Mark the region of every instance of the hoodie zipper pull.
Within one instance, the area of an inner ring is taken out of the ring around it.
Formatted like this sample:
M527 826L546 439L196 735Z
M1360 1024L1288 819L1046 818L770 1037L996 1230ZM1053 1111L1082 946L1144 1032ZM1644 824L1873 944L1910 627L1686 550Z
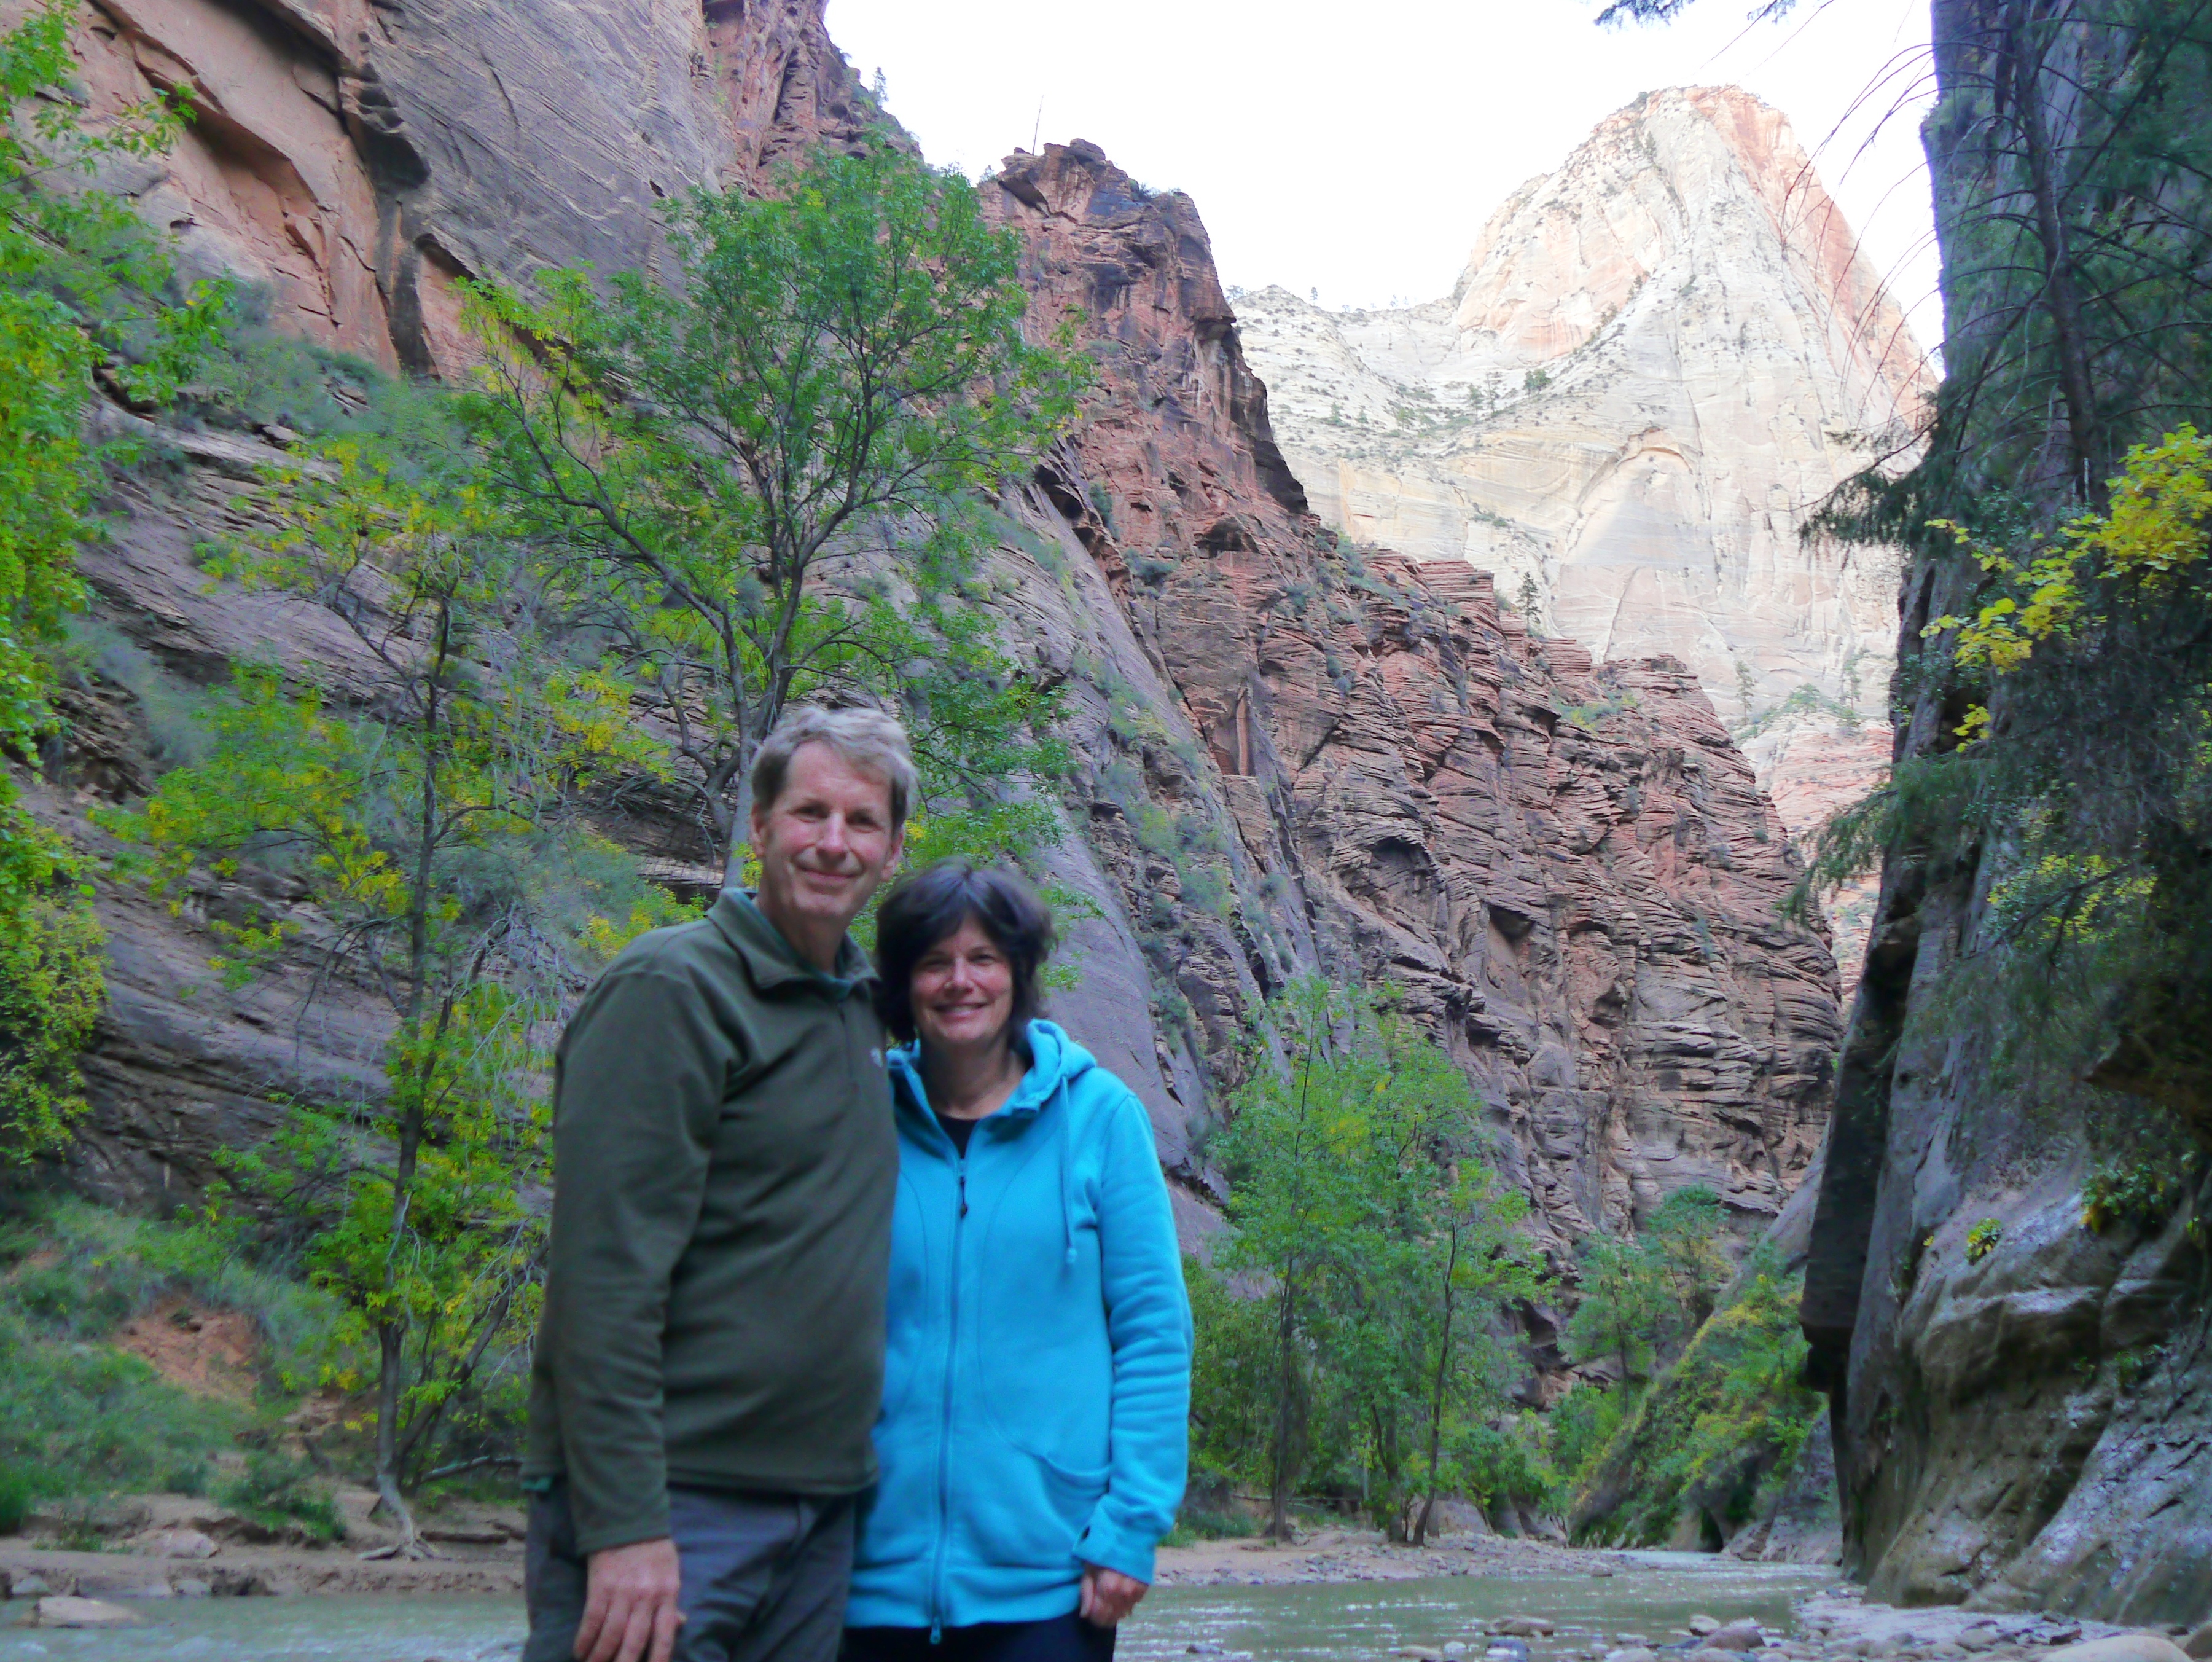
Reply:
M963 1218L968 1215L969 1205L966 1197L966 1163L964 1156L958 1166L958 1216Z

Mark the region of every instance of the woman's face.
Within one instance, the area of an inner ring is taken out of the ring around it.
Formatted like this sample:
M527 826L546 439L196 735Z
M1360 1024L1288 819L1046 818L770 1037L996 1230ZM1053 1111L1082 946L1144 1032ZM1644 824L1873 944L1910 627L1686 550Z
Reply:
M968 1048L1003 1041L1012 1012L1014 971L1011 959L971 915L957 931L935 943L920 958L912 973L909 995L916 1028L924 1044L932 1048Z

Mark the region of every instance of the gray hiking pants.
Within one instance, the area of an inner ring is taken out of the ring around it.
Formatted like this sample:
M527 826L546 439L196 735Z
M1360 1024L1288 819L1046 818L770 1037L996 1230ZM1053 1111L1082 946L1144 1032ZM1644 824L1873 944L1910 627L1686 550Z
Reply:
M854 1499L786 1496L672 1487L669 1492L672 1534L681 1563L680 1608L686 1616L674 1649L678 1662L835 1662L841 1640L854 1548ZM586 1598L586 1563L578 1553L565 1482L556 1482L550 1490L532 1495L525 1565L530 1630L520 1662L569 1662Z

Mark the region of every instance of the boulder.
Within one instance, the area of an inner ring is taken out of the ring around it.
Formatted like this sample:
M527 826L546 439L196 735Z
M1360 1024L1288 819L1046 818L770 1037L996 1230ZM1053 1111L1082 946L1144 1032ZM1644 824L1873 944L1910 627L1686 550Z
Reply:
M2050 1652L2044 1662L2189 1662L2189 1653L2167 1637L2148 1632L2137 1632L2074 1644Z
M219 1543L200 1530L187 1528L159 1529L137 1538L136 1549L154 1556L172 1559L198 1561L214 1557L221 1549Z
M2180 1647L2185 1653L2197 1662L2212 1662L2212 1620L2208 1620L2199 1625L2180 1642Z
M39 1600L32 1625L59 1629L112 1629L141 1625L141 1618L123 1607L100 1600L65 1596L50 1596Z
M9 1594L10 1598L31 1599L42 1598L52 1594L56 1589L42 1574L33 1571L15 1579Z

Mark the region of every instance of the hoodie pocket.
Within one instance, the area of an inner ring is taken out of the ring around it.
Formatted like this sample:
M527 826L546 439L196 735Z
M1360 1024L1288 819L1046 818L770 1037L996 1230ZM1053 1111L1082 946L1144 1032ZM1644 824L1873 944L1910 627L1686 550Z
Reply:
M1077 1545L1108 1483L1109 1468L1075 1469L1004 1445L988 1480L963 1485L969 1501L969 1525L978 1558L986 1564L1073 1570L1077 1563Z

